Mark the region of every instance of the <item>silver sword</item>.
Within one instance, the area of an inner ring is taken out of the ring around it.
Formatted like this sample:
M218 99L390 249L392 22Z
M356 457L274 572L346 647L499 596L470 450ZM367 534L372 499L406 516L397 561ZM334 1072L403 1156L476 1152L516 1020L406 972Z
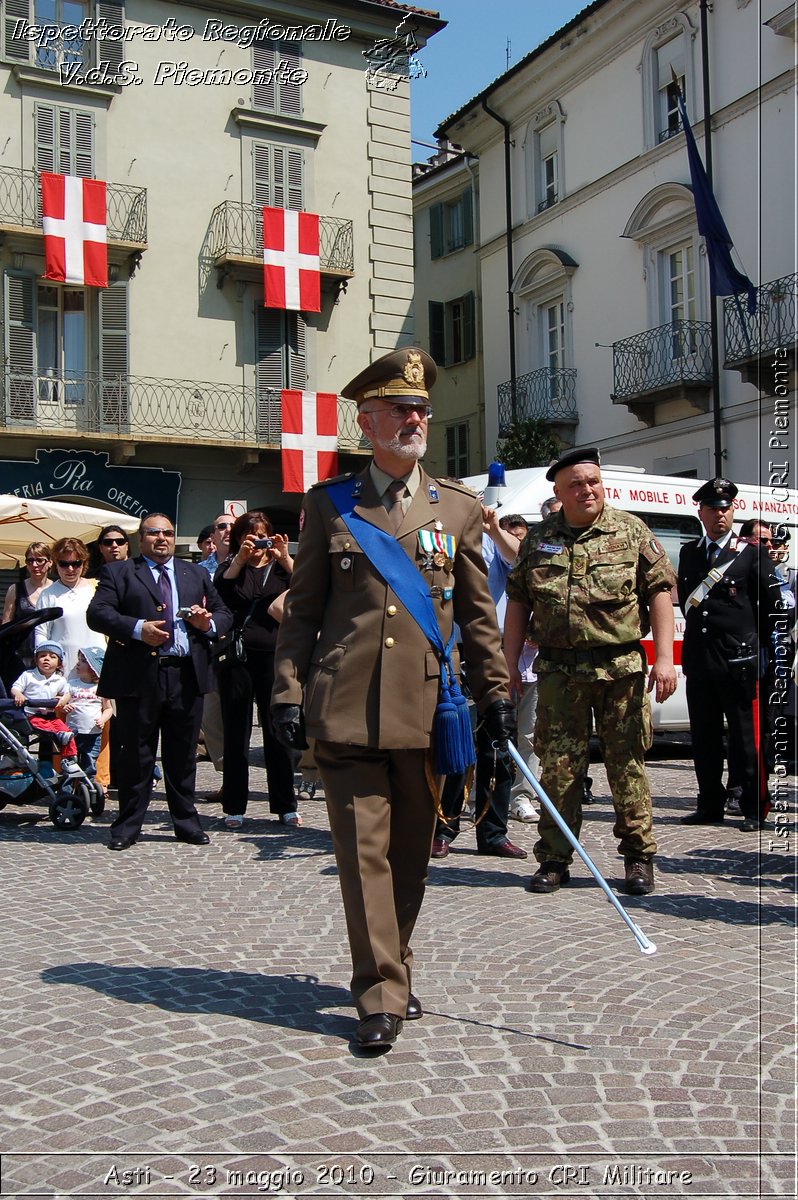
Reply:
M640 950L644 955L654 955L658 949L631 919L581 844L568 827L554 805L530 770L513 743L508 741L508 750L514 761L561 831L592 874L610 902L615 908L634 936Z

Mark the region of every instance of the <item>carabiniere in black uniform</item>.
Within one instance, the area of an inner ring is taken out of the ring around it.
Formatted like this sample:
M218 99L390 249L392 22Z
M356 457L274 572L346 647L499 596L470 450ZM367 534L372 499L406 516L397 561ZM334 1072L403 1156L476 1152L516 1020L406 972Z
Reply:
M678 600L686 619L681 663L685 675L694 764L698 787L697 811L685 819L685 824L713 824L722 822L727 791L723 783L723 720L726 716L729 774L742 788L740 803L745 831L761 827L769 807L762 751L755 736L755 710L757 706L757 686L761 677L760 639L765 652L769 652L774 576L769 559L757 546L747 545L737 552L733 534L717 539L723 543L711 566L720 577L705 594L690 598L709 573L708 548L712 539L708 535L683 546L679 559ZM727 480L710 480L692 497L702 506L698 511L705 525L704 508L730 509L737 488Z

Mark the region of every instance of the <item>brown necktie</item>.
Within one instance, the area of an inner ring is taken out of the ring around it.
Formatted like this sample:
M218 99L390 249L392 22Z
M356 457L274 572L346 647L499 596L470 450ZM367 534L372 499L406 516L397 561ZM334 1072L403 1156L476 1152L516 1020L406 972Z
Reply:
M392 482L386 490L391 502L387 511L389 524L394 536L398 531L403 519L404 514L402 505L402 501L406 491L406 486L403 480L399 479Z

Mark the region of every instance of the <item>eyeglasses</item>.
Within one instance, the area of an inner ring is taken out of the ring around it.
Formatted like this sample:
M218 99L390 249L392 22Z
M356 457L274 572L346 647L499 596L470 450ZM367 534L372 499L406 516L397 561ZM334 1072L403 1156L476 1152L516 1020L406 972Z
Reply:
M773 539L765 537L759 537L757 540L758 544L768 546L775 544Z
M361 410L364 415L379 414L388 415L397 420L404 420L413 412L417 413L422 420L427 420L432 416L433 410L432 406L424 403L416 404L396 404L384 409L379 409Z
M83 564L80 560L75 561L69 560L58 560L56 565L60 568L65 570L70 569L78 569L82 568Z
M175 531L170 529L150 528L145 528L141 530L141 536L154 537L160 536L162 535L168 538L173 538L175 535Z
M38 557L34 558L26 558L25 560L26 564L31 565L35 565L39 566L47 563L49 559L42 557Z
M102 538L101 544L105 546L119 546L127 544L127 539L123 538Z
M218 523L213 526L216 531L222 531L226 529L232 529L232 527L234 522L230 521L231 522Z

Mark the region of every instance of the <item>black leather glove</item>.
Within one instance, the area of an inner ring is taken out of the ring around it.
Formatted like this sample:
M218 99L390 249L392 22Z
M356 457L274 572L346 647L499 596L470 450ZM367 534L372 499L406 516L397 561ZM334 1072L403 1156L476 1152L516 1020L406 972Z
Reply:
M300 751L308 748L305 732L304 714L300 705L288 704L276 704L271 709L271 719L275 735L278 741L289 749Z
M508 740L516 741L517 735L517 721L515 705L508 699L501 699L492 702L485 711L482 718L485 732L489 739L497 744L497 749L506 752Z

